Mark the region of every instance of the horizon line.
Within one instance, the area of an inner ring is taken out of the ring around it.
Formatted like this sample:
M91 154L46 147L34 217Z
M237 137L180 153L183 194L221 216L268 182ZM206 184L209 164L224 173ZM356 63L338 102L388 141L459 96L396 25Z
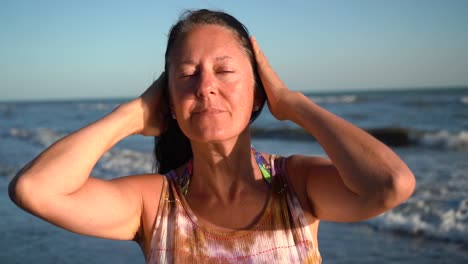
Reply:
M308 90L292 90L306 94L334 93L363 93L367 92L370 93L393 92L411 91L434 90L459 90L468 89L468 85L435 85L431 86L421 86L399 87L393 87L371 88L370 87L364 88L348 88ZM87 101L100 100L124 100L133 98L137 98L139 96L104 96L88 97L85 96L81 97L67 97L45 98L14 99L10 99L4 100L0 99L0 103L10 103L14 102L18 103L39 102L62 102L83 100Z

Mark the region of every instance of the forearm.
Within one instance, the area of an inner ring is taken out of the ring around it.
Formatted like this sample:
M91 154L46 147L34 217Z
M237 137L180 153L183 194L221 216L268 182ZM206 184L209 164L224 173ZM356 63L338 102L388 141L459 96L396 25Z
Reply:
M395 189L395 184L399 184L401 175L412 175L403 161L390 149L385 145L364 131L348 122L322 108L314 103L302 94L291 92L289 100L289 105L294 107L285 107L287 118L304 128L307 132L313 136L323 148L338 171L345 185L353 192L359 195L374 195L376 192Z
M30 191L45 193L49 195L61 194L65 195L77 191L86 181L93 168L101 156L114 145L122 139L136 132L138 127L141 126L141 121L135 118L135 112L139 107L133 102L120 106L103 118L85 127L78 130L58 141L52 145L27 165L18 175L14 182L15 194L18 196L18 186L20 191L24 187L24 192L19 192L19 194L29 195Z

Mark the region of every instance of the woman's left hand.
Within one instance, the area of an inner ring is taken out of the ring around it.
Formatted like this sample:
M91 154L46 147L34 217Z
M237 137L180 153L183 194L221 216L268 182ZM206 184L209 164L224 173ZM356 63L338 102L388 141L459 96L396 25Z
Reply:
M300 126L317 140L330 159L295 155L288 158L286 167L293 187L305 209L309 211L316 217L323 220L344 222L368 219L396 206L406 200L414 192L415 179L412 173L403 161L389 148L359 128L314 103L304 95L289 90L270 66L255 40L251 38L253 48L257 63L257 69L266 92L271 113L279 120L290 120Z
M290 108L292 96L295 92L290 91L270 65L265 55L264 55L254 37L251 37L250 39L253 49L255 57L257 64L257 69L261 80L265 90L267 96L267 100L270 111L273 115L273 116L279 120L284 120L288 119L287 114Z

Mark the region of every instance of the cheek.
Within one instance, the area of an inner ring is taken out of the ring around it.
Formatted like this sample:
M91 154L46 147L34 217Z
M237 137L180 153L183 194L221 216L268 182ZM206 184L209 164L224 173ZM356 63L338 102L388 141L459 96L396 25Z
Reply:
M254 90L253 86L250 82L246 82L247 86L244 81L244 85L240 85L236 88L243 92L231 93L230 95L232 100L237 107L242 108L246 115L250 116L253 107L254 99Z
M178 121L181 121L190 119L190 115L191 110L195 107L197 103L197 99L192 95L194 94L185 89L181 89L181 87L176 87L176 89L171 89L171 96L170 94L171 102L171 109L175 114Z
M169 88L169 101L171 110L176 113L180 113L181 109L183 109L184 101L183 99L184 97L180 90L181 89L172 89L170 86Z
M255 82L252 75L252 77L251 78L248 74L249 77L243 82L246 84L246 88L244 94L245 97L243 98L251 107L253 104L253 103L255 96Z
M189 92L187 88L187 85L182 82L180 82L176 80L172 80L168 83L169 85L168 89L169 91L170 97L173 103L184 100L184 98L186 98L188 96Z

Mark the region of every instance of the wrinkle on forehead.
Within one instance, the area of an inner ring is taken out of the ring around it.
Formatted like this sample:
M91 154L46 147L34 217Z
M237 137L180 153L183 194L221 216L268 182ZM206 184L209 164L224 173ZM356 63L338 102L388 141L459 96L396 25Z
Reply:
M214 61L217 62L227 62L235 60L230 56L226 55L224 56L219 56L214 58ZM194 60L190 59L184 59L177 63L183 65L193 65L197 63Z

